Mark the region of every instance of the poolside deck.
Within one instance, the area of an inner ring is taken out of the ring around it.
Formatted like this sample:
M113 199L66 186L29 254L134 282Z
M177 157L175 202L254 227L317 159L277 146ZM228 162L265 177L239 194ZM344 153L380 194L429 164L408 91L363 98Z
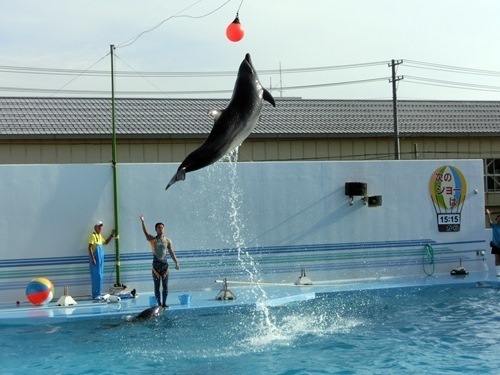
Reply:
M189 304L184 305L179 302L178 296L188 292L181 292L169 293L168 301L169 307L164 314L182 314L189 313L222 312L234 308L262 308L262 304L271 307L333 295L337 293L379 289L404 288L419 288L433 286L471 286L500 288L500 278L495 277L494 273L472 272L468 275L463 277L455 277L448 275L438 275L430 277L394 277L316 282L312 285L297 286L292 284L265 284L243 285L239 283L232 284L228 280L228 288L237 296L235 300L216 300L221 287L196 291L190 291L191 300ZM152 293L140 293L134 298L126 298L114 303L97 301L86 299L76 299L77 304L69 306L58 306L56 298L46 305L40 306L33 305L26 301L19 304L10 304L0 303L0 325L29 325L50 324L89 319L102 319L121 318L126 319L137 315L142 311L150 307L150 299Z

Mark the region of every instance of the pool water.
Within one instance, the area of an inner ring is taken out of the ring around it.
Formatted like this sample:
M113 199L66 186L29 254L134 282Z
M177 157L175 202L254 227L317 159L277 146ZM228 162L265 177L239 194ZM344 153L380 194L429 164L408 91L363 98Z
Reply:
M328 294L313 300L297 302L284 306L270 308L266 315L263 309L237 308L217 313L201 313L167 314L155 321L131 323L124 318L73 322L39 326L0 326L0 364L3 374L130 374L163 372L170 374L456 374L498 374L500 370L500 357L498 353L500 341L500 290L495 288L459 287L424 287L348 292Z

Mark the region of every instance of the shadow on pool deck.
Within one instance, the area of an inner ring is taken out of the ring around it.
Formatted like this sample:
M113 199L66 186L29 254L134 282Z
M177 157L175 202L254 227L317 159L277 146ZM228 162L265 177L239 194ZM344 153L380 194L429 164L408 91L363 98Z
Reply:
M187 292L169 293L168 299L169 309L163 314L185 314L189 313L226 312L232 309L254 309L262 308L262 304L269 307L273 307L323 297L330 297L339 293L366 290L402 288L418 288L435 286L500 287L500 279L491 273L487 274L483 272L472 273L463 277L454 277L449 275L379 278L316 282L311 286L297 286L290 284L265 284L241 286L233 286L229 285L229 289L236 295L236 300L215 300L221 289L211 289L188 292L191 296L191 303L184 305L180 303L178 297ZM0 303L0 325L29 325L48 324L90 319L98 319L123 318L137 315L142 311L150 307L149 301L153 293L139 293L136 298L127 298L115 303L106 303L90 300L77 300L77 305L67 306L56 306L57 299L44 306L35 306L26 302L19 305Z

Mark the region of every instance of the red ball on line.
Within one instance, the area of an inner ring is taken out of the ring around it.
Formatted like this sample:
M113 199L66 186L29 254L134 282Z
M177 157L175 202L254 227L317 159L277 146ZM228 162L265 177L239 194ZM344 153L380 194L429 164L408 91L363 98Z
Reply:
M227 27L226 31L226 35L229 40L233 42L237 42L241 40L242 39L244 35L244 31L243 27L240 22L238 16L237 16L231 24Z

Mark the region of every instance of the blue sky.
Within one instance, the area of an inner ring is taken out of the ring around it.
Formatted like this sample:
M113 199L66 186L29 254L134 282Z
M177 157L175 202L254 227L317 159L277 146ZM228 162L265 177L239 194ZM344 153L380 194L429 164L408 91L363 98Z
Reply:
M403 60L396 73L405 78L397 83L399 99L444 100L500 100L500 53L497 46L500 39L500 2L496 0L424 0L418 1L360 0L348 1L326 0L189 0L182 1L160 0L134 1L130 0L0 0L0 95L57 96L83 95L82 90L102 92L101 96L110 90L110 78L104 75L98 77L53 74L52 69L67 69L79 71L110 71L109 44L117 45L115 70L135 73L136 77L116 77L116 92L135 92L126 96L142 96L138 92L151 92L150 97L230 97L238 67L246 52L250 52L263 85L272 91L274 96L299 97L310 99L390 99L392 95L389 79L391 71L387 64L392 59ZM234 18L241 3L239 14L246 36L238 43L230 42L225 35L225 28ZM139 76L144 72L228 72L223 76L165 77ZM11 67L43 68L42 74L23 73ZM124 47L125 43L163 21L162 25L138 38L133 44ZM28 89L24 91L9 90L8 87ZM339 69L345 65L357 67Z

